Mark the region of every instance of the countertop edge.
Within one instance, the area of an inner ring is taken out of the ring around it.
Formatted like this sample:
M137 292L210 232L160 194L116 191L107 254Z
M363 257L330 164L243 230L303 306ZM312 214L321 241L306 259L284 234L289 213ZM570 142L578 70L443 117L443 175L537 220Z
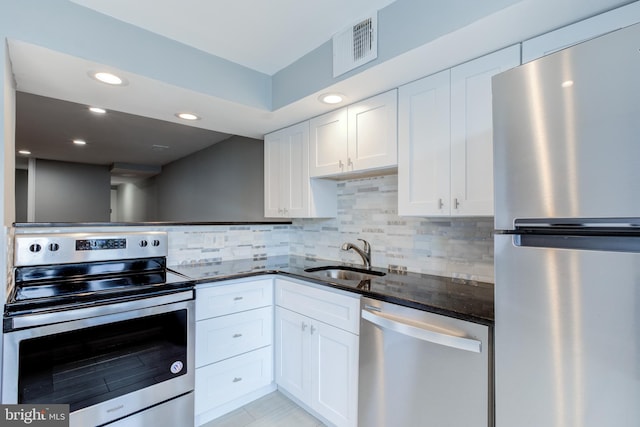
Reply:
M463 313L409 299L405 299L384 294L355 288L351 286L346 286L339 283L320 279L316 276L310 274L306 275L293 273L276 268L272 268L258 271L242 272L235 274L227 274L198 279L190 279L196 286L204 284L268 275L278 275L301 280L369 297L383 301L400 305L407 307L442 315L491 327L493 327L495 322L494 319L487 318L466 313Z

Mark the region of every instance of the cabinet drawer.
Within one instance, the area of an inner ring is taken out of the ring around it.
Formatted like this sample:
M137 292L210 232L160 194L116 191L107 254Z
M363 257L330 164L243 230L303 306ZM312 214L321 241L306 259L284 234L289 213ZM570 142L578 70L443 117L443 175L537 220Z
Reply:
M215 362L262 347L272 345L273 335L273 310L271 306L262 308L228 315L196 322L196 349L195 356L196 368Z
M195 411L197 415L234 400L271 383L273 379L273 364L272 347L270 346L200 368L196 369L195 378Z
M266 279L247 282L238 282L227 285L209 287L196 289L196 320L200 320L261 307L272 305L273 301L272 283L272 279Z
M359 297L353 297L338 293L319 289L299 283L276 279L276 304L280 306L355 334L359 332Z

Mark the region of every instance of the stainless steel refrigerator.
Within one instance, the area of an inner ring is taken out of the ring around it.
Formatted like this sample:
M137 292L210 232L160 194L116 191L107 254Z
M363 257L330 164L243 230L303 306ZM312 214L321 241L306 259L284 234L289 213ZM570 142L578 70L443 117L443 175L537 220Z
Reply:
M498 75L493 81L495 196L495 357L496 427L640 427L640 23L588 41Z

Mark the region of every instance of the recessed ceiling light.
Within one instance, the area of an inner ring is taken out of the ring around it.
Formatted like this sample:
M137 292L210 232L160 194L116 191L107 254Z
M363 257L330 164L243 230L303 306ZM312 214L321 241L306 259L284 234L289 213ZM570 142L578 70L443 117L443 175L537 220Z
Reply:
M98 107L89 107L89 110L94 113L101 114L105 114L106 112L106 110L102 108Z
M74 139L76 140L73 140L73 143L77 145L86 145L86 141L78 139Z
M99 81L110 85L117 86L122 86L127 84L125 79L114 74L106 72L90 72L89 75L93 78Z
M183 112L181 113L176 113L176 116L179 118L186 120L198 120L201 118L200 117L192 113Z
M19 150L18 153L22 155L29 155L32 153L28 150Z
M564 88L568 88L574 85L574 81L570 80L567 80L563 82L561 86Z
M319 100L324 103L329 104L337 104L343 101L344 99L344 95L337 93L329 93L321 95L320 94Z

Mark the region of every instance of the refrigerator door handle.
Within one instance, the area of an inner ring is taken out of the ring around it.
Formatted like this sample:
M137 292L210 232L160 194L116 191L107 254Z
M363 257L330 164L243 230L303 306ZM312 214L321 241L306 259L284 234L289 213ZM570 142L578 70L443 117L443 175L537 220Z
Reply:
M632 234L620 236L593 236L576 234L568 235L526 234L514 234L513 239L514 245L520 247L529 247L567 249L580 250L591 250L640 253L640 235L636 235Z
M422 323L412 322L408 319L405 319L383 313L375 313L368 310L362 310L361 315L363 319L383 328L405 335L428 342L453 348L476 353L481 353L481 341L470 338L453 335L440 328L433 326L429 329L429 325ZM431 328L436 328L441 330L435 330Z

